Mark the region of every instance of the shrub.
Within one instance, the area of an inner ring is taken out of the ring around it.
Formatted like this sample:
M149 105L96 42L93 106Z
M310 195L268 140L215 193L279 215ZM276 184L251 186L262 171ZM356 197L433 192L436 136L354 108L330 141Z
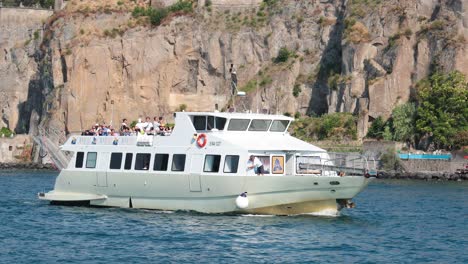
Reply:
M366 136L366 137L370 138L381 139L383 138L383 134L385 127L385 122L384 122L382 117L380 116L374 120L371 125Z
M36 30L33 35L34 35L34 40L38 40L40 36L40 34L39 30Z
M299 119L301 117L301 113L297 111L296 113L295 111L294 117L295 119Z
M360 22L356 22L351 26L346 28L345 33L346 39L351 42L355 44L361 43L364 42L368 42L370 38L370 35L368 30L366 26Z
M293 92L292 92L294 97L298 97L301 92L301 88L299 84L295 84L293 88Z
M264 76L261 80L259 84L259 85L263 87L267 85L272 83L272 78L268 75L266 76Z
M4 135L6 137L11 137L9 136L14 135L14 132L9 129L10 128L4 127L0 129L0 136Z
M282 63L288 61L288 60L292 54L293 53L286 48L287 47L281 47L279 51L277 56L274 60L275 63Z
M161 9L151 9L151 11L149 15L151 24L154 26L156 26L160 25L162 21L169 13L167 9L163 8Z
M152 25L157 26L161 24L164 19L171 13L180 12L193 12L192 1L187 1L180 0L172 5L166 8L159 8L155 9L151 7L147 9L143 7L135 7L132 13L132 17L137 18L143 16L148 16Z
M185 104L180 104L177 110L177 111L182 112L186 110L187 110L187 105Z
M388 150L381 155L380 160L381 166L383 170L390 171L396 170L397 171L401 171L402 167L401 162L399 158L396 154L394 149L389 148Z
M335 140L356 139L357 133L356 119L351 113L340 113L326 114L320 117L314 117L298 118L301 114L297 112L295 116L299 120L294 121L291 126L291 133L298 138L309 141L314 140L318 140L331 139Z

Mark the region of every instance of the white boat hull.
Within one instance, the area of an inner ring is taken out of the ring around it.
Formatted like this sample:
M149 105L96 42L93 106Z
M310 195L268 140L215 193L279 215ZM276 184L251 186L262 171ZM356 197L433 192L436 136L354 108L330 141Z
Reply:
M97 206L167 210L188 210L206 213L243 213L287 215L296 214L315 213L327 210L339 210L337 199L347 200L353 198L368 185L370 179L359 176L331 177L325 176L243 176L176 174L167 175L148 172L103 172L98 171L88 172L63 170L57 179L54 191L39 195L40 199L59 202L88 200L90 205ZM249 207L245 209L239 209L236 205L235 200L242 192L247 192Z

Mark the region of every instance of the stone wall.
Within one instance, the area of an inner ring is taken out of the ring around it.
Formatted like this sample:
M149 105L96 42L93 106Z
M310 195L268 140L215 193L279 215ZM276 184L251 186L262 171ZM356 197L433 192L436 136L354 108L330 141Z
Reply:
M22 161L22 157L30 157L30 153L30 149L32 145L32 140L30 136L26 135L17 135L12 138L5 138L7 137L0 138L0 163L13 163L17 162Z
M402 149L405 145L404 143L391 141L379 140L367 140L363 142L363 150L366 156L372 156L377 159L378 159L382 153L384 153L389 149L391 149L397 151Z
M401 160L401 164L403 165L405 172L409 172L409 173L425 171L442 172L447 172L454 173L458 169L462 169L467 162L458 162L442 160Z

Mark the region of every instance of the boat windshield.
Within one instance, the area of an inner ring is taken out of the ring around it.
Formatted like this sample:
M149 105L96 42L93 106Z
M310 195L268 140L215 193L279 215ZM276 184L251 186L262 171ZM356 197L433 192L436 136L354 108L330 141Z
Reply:
M207 130L209 131L215 129L220 130L224 130L225 125L227 120L226 118L211 116L193 116L192 122L196 130L203 130L201 131Z
M271 122L271 120L252 120L251 125L250 123L249 131L267 131L270 126Z
M228 126L228 130L231 131L245 131L247 128L250 122L250 119L231 119Z
M289 121L287 120L274 120L271 126L270 131L273 132L284 132L286 129L289 123Z
M299 174L320 174L321 172L321 160L320 156L297 156L296 159L296 173Z

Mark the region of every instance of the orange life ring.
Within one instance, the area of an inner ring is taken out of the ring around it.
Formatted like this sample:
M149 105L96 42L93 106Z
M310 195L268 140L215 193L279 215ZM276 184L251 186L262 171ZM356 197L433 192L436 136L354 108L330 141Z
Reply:
M207 143L207 139L206 134L200 134L197 138L196 143L197 141L198 146L201 148L205 147Z

